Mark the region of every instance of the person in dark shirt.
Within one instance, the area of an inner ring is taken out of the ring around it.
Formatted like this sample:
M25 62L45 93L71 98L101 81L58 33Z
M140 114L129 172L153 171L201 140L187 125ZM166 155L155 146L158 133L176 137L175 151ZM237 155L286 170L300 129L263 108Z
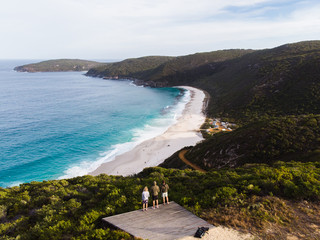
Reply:
M163 203L165 206L165 199L167 202L168 205L169 203L168 196L168 192L169 188L168 183L167 185L163 179L163 182L161 186L161 190L163 199Z
M153 209L158 208L159 208L158 203L158 194L160 191L159 187L156 182L155 180L152 187L151 186L151 191L153 202Z

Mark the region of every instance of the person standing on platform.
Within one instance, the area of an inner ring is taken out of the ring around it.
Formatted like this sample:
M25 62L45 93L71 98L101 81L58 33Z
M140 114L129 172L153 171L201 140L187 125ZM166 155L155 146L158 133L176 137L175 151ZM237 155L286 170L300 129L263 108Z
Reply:
M146 211L148 210L148 199L150 195L147 187L145 187L142 193L142 199L143 209L141 210Z
M153 209L158 208L159 208L158 203L158 195L160 191L159 187L156 182L157 181L154 181L153 186L151 188L152 197L153 201Z
M168 196L168 192L169 188L168 184L165 183L165 180L163 180L163 182L161 186L162 197L163 199L163 203L165 206L165 199L167 202L168 205L169 203Z

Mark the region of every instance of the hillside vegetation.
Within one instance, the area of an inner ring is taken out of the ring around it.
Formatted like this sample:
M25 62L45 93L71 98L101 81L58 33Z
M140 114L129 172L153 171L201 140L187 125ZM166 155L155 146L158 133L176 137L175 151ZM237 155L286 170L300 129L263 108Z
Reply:
M91 68L99 66L107 65L108 64L91 61L77 59L59 59L55 60L52 60L44 61L37 63L29 64L15 67L14 70L20 72L55 72L74 71L87 71Z
M191 54L191 55L176 57L145 57L134 59L128 59L111 65L98 67L89 70L87 74L89 76L108 78L125 78L134 79L138 85L144 85L154 87L161 87L187 84L191 86L190 81L194 81L199 78L207 74L203 68L210 67L211 69L211 63L222 62L226 60L236 58L253 51L251 50L222 50L212 52Z
M126 233L104 226L101 218L141 208L141 193L144 186L151 186L154 180L159 182L164 179L170 186L169 194L170 198L211 223L217 225L221 224L251 232L265 239L285 239L288 233L310 240L320 236L315 230L319 228L320 218L318 212L320 206L311 202L320 200L320 163L286 163L278 162L272 167L265 165L253 165L235 169L212 171L205 174L196 171L155 168L149 168L134 177L119 177L104 175L79 177L71 179L28 183L15 187L6 189L0 188L0 239L133 239Z
M207 91L212 97L208 109L210 116L227 118L242 122L246 122L258 119L262 116L281 116L291 114L305 114L320 113L320 41L309 41L292 44L287 44L276 48L263 50L225 50L206 53L201 53L173 58L163 57L163 62L158 61L156 65L147 57L127 60L107 66L92 69L88 72L88 76L109 77L116 76L128 78L135 78L139 79L138 83L150 86L165 86L188 85L200 88Z
M154 82L163 81L170 85L184 85L186 84L206 90L211 96L211 100L208 111L211 116L229 118L244 122L255 120L265 115L270 116L278 116L292 114L299 114L320 113L320 41L312 41L293 44L288 44L277 48L266 50L244 52L243 56L234 57L222 61L208 62L186 71L182 67L173 74L163 77L156 77L158 73L150 77Z
M145 75L149 74L149 71L157 67L162 64L174 59L174 57L158 56L147 56L149 57L144 57L133 59L127 59L123 61L97 67L90 69L86 74L87 76L100 77L110 79L126 78L135 79L143 79Z
M185 56L174 57L158 56L151 56L132 59L127 59L123 61L107 65L107 66L96 67L89 70L87 74L89 76L111 78L115 76L122 77L137 78L144 81L145 85L150 81L156 81L162 84L161 80L165 81L169 85L174 85L173 80L181 81L181 79L172 78L177 72L185 72L189 70L194 69L205 64L209 64L213 62L221 62L230 59L236 58L253 51L254 50L222 50L220 51L202 53L198 53ZM171 77L171 81L169 83L167 77Z
M206 169L214 168L231 167L241 166L247 163L261 163L272 164L276 161L298 161L302 162L315 161L320 162L320 115L307 115L303 116L291 116L266 119L246 125L232 132L223 134L217 134L205 141L192 148L186 156L189 159L191 159L199 165Z

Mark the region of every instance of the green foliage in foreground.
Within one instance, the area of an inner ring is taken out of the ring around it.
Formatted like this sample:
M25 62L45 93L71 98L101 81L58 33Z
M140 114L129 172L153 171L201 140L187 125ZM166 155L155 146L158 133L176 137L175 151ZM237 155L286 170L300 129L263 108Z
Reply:
M225 206L240 206L247 207L252 196L268 196L272 195L299 201L303 199L314 201L320 200L320 163L299 163L293 162L289 163L277 162L273 167L264 165L253 165L227 170L212 171L205 174L195 171L158 168L148 168L136 176L130 177L121 177L102 175L96 177L90 176L79 177L71 179L28 183L15 187L6 189L0 188L0 239L132 239L127 233L112 230L103 226L101 218L141 208L140 198L143 186L150 186L154 180L160 181L165 179L170 186L170 199L188 208L198 215L205 210Z

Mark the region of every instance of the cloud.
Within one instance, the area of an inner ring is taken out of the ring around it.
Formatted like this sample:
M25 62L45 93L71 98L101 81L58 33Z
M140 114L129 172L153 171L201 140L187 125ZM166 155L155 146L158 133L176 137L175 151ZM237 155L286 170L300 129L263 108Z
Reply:
M58 58L62 57L97 58L117 58L136 57L146 55L180 55L194 52L215 50L223 48L266 48L289 42L311 39L320 39L319 19L320 5L314 0L299 1L295 0L278 1L274 0L215 0L164 0L160 1L140 0L133 1L125 0L112 1L98 0L12 0L3 3L0 12L0 32L2 37L0 49L3 58Z

